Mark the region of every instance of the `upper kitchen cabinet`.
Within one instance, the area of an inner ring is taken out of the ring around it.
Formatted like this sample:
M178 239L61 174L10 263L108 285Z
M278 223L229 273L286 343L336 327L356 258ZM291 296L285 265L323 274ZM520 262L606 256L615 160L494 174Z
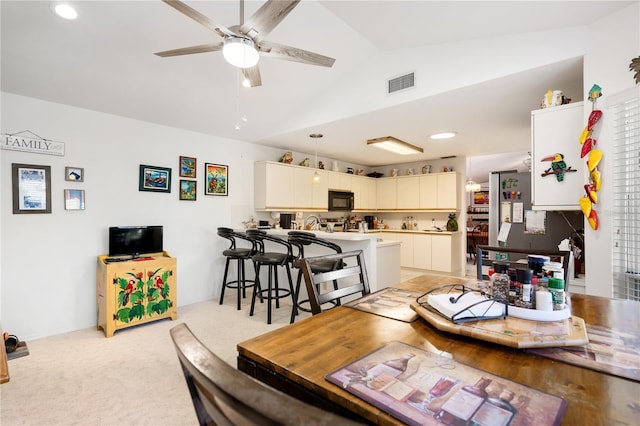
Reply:
M569 104L532 111L531 116L532 142L531 148L532 160L531 168L532 172L532 209L537 210L579 210L579 199L583 193L584 177L586 164L584 160L580 158L580 148L579 138L584 127L583 112L583 101Z
M316 211L328 211L328 180L326 171L307 167L295 166L282 163L263 161L254 163L254 202L256 210L293 210ZM316 171L321 175L318 183L313 183L313 176Z
M330 171L327 172L328 176L328 188L334 190L352 191L352 179L354 175L346 173Z
M397 180L397 209L406 210L415 210L420 208L420 203L419 199L420 193L420 181L418 176L404 176L396 178Z
M364 176L353 175L351 181L351 188L354 193L355 210L368 211L372 211L377 209L377 200L376 181L375 179Z
M455 211L459 210L458 202L459 204L460 192L459 181L457 172L449 172L445 173L440 173L420 175L419 190L419 207L423 210L440 210Z
M397 209L397 183L396 185L397 178L380 178L376 180L377 208L379 210L393 210Z

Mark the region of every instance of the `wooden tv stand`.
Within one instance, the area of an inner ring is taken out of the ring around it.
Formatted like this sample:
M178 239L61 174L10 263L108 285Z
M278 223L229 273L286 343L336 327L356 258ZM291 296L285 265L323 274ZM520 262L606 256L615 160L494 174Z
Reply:
M104 332L106 337L113 337L114 331L137 325L166 318L177 319L177 265L176 260L165 251L161 253L145 254L133 259L109 262L109 255L99 255L97 262L97 291L98 325Z

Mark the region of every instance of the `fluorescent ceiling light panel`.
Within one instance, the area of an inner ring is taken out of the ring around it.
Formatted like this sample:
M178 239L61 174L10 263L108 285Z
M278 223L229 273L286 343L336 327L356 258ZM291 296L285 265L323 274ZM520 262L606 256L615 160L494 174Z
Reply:
M368 140L367 143L368 145L372 145L378 148L382 149L398 154L403 155L407 155L419 153L423 153L423 149L393 137L387 136L388 137L377 138Z

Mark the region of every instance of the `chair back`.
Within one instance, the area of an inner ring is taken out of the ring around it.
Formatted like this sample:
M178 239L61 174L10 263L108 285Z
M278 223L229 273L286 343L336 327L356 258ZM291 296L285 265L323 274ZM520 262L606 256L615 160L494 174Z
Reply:
M295 267L300 267L300 259L305 258L304 246L317 245L322 246L337 253L342 253L342 250L340 246L334 243L318 237L313 233L302 231L290 231L288 234L288 240L292 246L297 248L297 253L294 258L293 265Z
M170 330L177 353L191 396L200 425L352 425L356 423L307 404L266 385L237 370L218 357L196 338L186 324L179 324Z
M248 229L246 232L246 236L251 240L255 242L258 253L257 257L265 257L259 255L266 255L266 258L274 259L277 258L282 260L278 261L280 265L285 265L293 259L293 254L292 245L286 240L274 235L270 235L265 231L257 229ZM278 253L276 254L280 256L272 256L276 253L266 251L265 242L270 242L282 246L287 251Z
M224 227L217 227L217 235L230 241L230 247L226 250L248 250L237 246L237 240L240 239L246 241L250 246L248 249L250 254L254 254L257 250L255 242L248 237L244 233L235 231L233 229Z
M478 262L477 265L477 279L481 281L484 277L482 268L483 264L482 260L483 256L483 252L492 252L506 254L514 254L516 257L525 258L529 255L545 255L554 258L561 258L564 271L565 288L568 288L570 279L571 277L569 264L571 257L571 251L565 251L542 250L534 249L521 249L506 247L499 247L484 245L476 245ZM510 262L515 264L511 258Z
M217 230L217 234L221 237L226 239L230 241L230 245L229 249L235 249L236 247L236 242L234 236L234 230L230 228L222 227L218 227Z
M313 315L321 313L323 304L333 301L339 302L340 298L356 294L363 296L370 293L370 289L362 250L353 251L300 259L303 273ZM324 263L333 261L337 268L327 272L314 273L314 262ZM337 288L333 287L329 290L323 291L320 283L337 282Z

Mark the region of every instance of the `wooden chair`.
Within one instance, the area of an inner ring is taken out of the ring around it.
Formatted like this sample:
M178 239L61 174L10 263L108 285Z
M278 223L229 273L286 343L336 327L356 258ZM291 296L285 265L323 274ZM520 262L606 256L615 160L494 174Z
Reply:
M340 246L330 241L319 238L313 233L302 231L290 231L288 234L288 240L292 246L297 248L298 253L292 261L292 267L298 271L295 287L294 300L290 321L290 324L294 322L299 309L306 312L312 312L306 307L309 302L309 299L299 300L302 277L301 259L305 258L305 247L313 245L323 247L327 250L331 250L334 253L341 253L342 250ZM328 272L342 267L341 261L325 261L321 262L313 261L312 268L314 274L321 272ZM337 289L337 282L334 282L335 289ZM339 304L339 300L337 302L333 304Z
M571 253L570 251L557 251L549 250L527 249L521 249L506 247L500 247L484 245L477 245L477 258L482 260L483 252L494 252L498 253L509 254L509 260L506 260L513 266L517 266L517 264L512 257L516 257L522 259L526 259L528 254L537 255L545 255L551 257L552 260L561 259L564 271L565 288L568 288L571 276L569 272L569 264ZM483 262L479 261L477 264L477 279L479 280L488 279L488 277L483 275L483 269L482 271Z
M215 355L195 337L186 324L179 324L171 329L170 331L191 396L200 425L355 425L356 423L307 404L266 385L237 370Z
M331 302L337 302L342 298L359 293L362 297L370 293L370 289L362 250L353 251L314 257L310 257L301 259L301 265L309 298L312 314L315 315L322 312L322 305ZM314 273L314 262L333 262L339 265L342 261L342 268L326 272ZM335 282L339 283L336 290L332 285L330 290L322 292L321 284L327 282Z

